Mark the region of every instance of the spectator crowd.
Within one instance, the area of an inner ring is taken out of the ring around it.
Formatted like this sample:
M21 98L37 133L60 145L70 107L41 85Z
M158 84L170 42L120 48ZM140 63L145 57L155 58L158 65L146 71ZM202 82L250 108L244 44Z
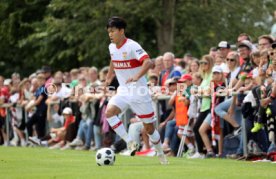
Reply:
M156 126L161 134L163 149L167 156L176 156L179 149L180 141L184 140L184 148L183 155L189 159L201 158L224 157L236 159L244 156L243 146L245 141L249 153L265 153L276 152L275 142L276 88L276 40L269 35L261 35L255 45L248 34L243 33L238 36L236 45L231 45L226 41L219 42L216 47L211 47L209 53L199 59L188 53L182 58L176 58L172 52L167 52L162 55L152 59L155 65L147 74L148 84L154 103L155 115L157 119ZM7 146L35 147L37 146L63 150L97 150L103 147L111 147L117 152L126 155L126 145L123 140L119 139L109 126L106 120L105 111L109 100L116 92L118 84L115 74L112 82L108 88L104 88L108 67L100 69L94 67L82 67L70 70L70 72L54 71L48 66L44 66L25 79L15 72L9 78L0 77L0 145ZM128 110L119 115L132 138L141 146L137 155L155 156L155 153L141 122L132 111ZM246 141L242 136L240 131L245 131ZM244 118L245 125L241 126Z

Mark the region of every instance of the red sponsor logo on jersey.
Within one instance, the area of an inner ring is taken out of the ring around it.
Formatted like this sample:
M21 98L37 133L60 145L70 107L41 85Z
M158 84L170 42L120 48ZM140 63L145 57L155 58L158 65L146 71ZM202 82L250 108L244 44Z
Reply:
M141 62L136 59L133 59L129 60L123 60L125 61L119 60L114 60L112 61L113 63L114 68L117 69L128 69L135 68L141 66Z

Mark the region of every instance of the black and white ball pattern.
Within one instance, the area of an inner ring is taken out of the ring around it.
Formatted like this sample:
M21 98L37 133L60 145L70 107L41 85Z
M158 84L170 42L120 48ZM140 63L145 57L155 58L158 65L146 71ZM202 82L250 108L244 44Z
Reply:
M101 166L108 165L113 165L115 161L115 155L113 151L114 150L112 150L109 148L103 148L99 150L98 150L96 154L96 161L97 165Z

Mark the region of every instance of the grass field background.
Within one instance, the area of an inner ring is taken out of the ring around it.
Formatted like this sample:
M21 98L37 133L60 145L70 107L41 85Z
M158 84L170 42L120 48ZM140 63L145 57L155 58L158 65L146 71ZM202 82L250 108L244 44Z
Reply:
M88 179L93 178L126 179L137 178L142 179L165 178L169 179L182 178L198 178L202 179L209 178L235 178L256 178L260 179L267 178L276 178L276 164L268 163L257 163L220 159L206 159L190 160L182 158L169 158L170 165L166 166L160 165L157 158L153 157L128 157L117 155L115 165L111 166L97 166L95 160L95 152L81 151L69 151L51 150L43 148L24 148L0 147L0 179L12 178L25 179L36 178L34 179L47 178L60 178L64 179L71 178Z

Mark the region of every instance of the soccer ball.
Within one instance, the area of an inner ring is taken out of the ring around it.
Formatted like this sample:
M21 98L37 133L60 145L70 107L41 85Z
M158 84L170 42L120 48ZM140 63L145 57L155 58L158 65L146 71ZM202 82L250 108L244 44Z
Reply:
M108 165L113 165L113 164L115 161L115 154L112 149L108 148L103 148L99 150L98 150L96 154L96 161L97 165L101 166Z

